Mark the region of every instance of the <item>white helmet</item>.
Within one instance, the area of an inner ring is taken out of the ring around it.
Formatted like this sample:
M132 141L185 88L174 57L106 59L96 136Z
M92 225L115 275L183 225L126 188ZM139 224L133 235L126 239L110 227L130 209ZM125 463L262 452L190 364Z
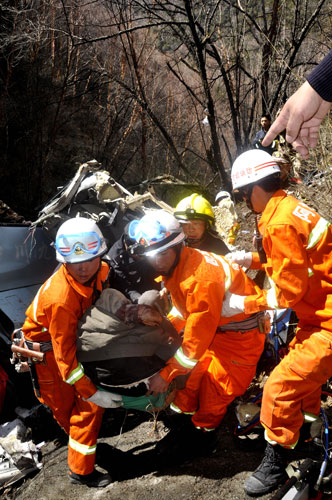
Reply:
M61 225L57 232L55 243L56 253L56 259L62 263L75 263L88 261L104 254L107 250L107 246L104 238L98 226L93 220L82 217L76 217L68 220Z
M280 172L280 169L276 160L268 153L262 150L254 149L243 153L237 157L232 167L231 175L233 187L233 190L235 190L258 181L273 174Z
M163 210L155 210L147 213L139 220L133 220L130 224L128 230L129 237L133 239L145 248L144 255L151 257L183 242L185 238L184 233L180 224L174 216L168 212Z
M230 198L231 198L231 196L229 192L223 190L218 192L215 198L215 202L218 203L221 199Z

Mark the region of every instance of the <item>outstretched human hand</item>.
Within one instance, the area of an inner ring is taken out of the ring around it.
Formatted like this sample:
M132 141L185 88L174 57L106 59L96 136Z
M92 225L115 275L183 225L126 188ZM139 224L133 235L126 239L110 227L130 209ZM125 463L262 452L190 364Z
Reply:
M296 151L301 154L303 158L307 158L309 154L309 147L313 148L317 144L319 128L323 119L330 110L331 104L321 98L317 92L312 88L308 82L305 82L288 100L283 107L281 113L271 126L262 142L262 146L268 146L279 133L286 129L286 141L292 144Z

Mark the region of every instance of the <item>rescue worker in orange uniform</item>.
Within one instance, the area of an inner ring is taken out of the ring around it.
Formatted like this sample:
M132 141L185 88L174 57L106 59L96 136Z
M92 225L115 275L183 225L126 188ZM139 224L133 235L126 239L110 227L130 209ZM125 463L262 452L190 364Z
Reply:
M185 235L185 242L187 246L201 250L215 253L219 255L224 255L229 252L227 245L213 228L215 218L212 206L206 198L194 192L193 194L181 200L175 208L174 215L181 224Z
M169 432L163 447L161 440L156 449L161 453L177 454L191 447L197 453L210 450L216 436L215 432L232 400L245 392L255 373L257 363L263 350L265 335L260 330L259 326L264 314L240 314L233 317L223 317L223 300L226 292L247 295L255 294L259 289L238 265L230 265L224 257L183 246L185 236L179 223L171 214L161 210L146 214L140 221L134 221L132 234L140 244L145 247L145 255L149 260L152 267L161 274L165 286L171 296L172 302L182 320L184 331L182 345L161 371L152 377L149 382L149 390L154 394L165 392L172 380L181 375L190 374L184 389L178 391L171 408L180 413L191 414L191 423ZM171 320L175 327L179 328L173 313Z
M280 169L274 158L264 151L250 150L240 155L235 161L232 168L233 188L241 194L253 212L261 215L258 226L267 263L261 264L257 253L245 252L227 256L232 260L242 265L256 269L263 267L271 280L272 288L261 291L260 296L230 297L229 306L233 312L253 313L269 308L292 308L299 319L295 338L290 343L289 352L271 373L264 388L260 420L264 427L267 444L265 455L259 467L245 482L245 491L250 495L262 495L272 490L287 477L285 473L286 460L292 460L292 453L285 449L294 449L299 439L301 426L318 418L320 411L320 401L321 387L332 374L332 225L306 204L280 189Z
M46 364L35 364L38 379L39 389L36 395L40 401L52 410L54 418L69 436L68 461L71 483L82 484L93 487L104 487L112 481L108 474L104 474L94 469L97 439L105 407L117 407L121 405L118 395L98 390L85 374L82 366L76 359L76 333L78 320L97 298L102 289L107 286L109 267L106 263L101 261L101 256L108 250L102 234L96 223L89 219L79 217L68 220L61 225L57 233L55 244L57 260L63 264L41 287L34 300L26 312L26 319L22 329L27 348L45 352Z

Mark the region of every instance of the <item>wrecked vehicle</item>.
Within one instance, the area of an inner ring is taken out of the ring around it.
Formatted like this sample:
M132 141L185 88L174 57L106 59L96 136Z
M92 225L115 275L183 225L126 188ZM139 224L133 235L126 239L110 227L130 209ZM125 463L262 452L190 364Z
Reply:
M74 177L40 212L37 220L31 223L0 223L0 307L4 314L1 321L6 322L5 315L14 323L14 327L18 328L24 321L26 308L31 302L39 287L56 268L55 251L51 246L58 228L64 221L77 215L93 218L100 225L109 247L120 237L127 222L144 214L144 210L151 208L173 210L167 204L158 199L148 192L142 195L132 195L129 191L114 180L107 171L102 171L99 163L94 160L83 164L79 167Z
M172 210L169 206L157 199L150 193L139 195L133 195L111 177L108 172L102 171L99 164L94 160L81 165L73 178L40 212L37 220L31 223L21 222L0 224L0 353L0 382L2 390L0 396L0 417L18 415L18 424L13 426L13 432L19 432L22 437L22 447L15 449L7 445L13 434L7 440L8 422L3 423L6 440L2 447L0 439L0 485L10 485L41 466L37 458L38 448L31 442L27 441L21 431L24 426L22 419L22 411L17 410L21 405L31 408L31 404L36 404L29 375L29 366L23 352L17 355L16 349L11 359L14 367L9 364L11 353L16 347L14 335L24 322L26 309L32 301L40 286L54 271L58 265L52 245L59 226L66 220L76 216L91 218L97 222L103 233L109 249L122 234L125 225L131 220L144 215L144 210L154 208ZM28 402L15 393L18 386L26 386L31 398ZM1 412L4 406L11 409L9 413ZM13 439L20 442L16 434ZM42 406L37 404L37 409ZM26 460L29 453L30 459Z

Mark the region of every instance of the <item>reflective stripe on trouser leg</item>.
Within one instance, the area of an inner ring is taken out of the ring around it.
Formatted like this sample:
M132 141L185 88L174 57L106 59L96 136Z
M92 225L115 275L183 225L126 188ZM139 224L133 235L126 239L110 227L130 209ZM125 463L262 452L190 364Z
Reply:
M222 420L227 410L228 405L237 397L245 393L256 372L256 366L264 347L265 338L257 328L245 334L238 332L227 332L221 335L216 335L212 345L210 353L211 357L209 366L205 372L200 384L198 397L199 403L199 407L192 419L194 426L212 430L218 427Z
M70 421L70 435L68 451L68 464L71 471L75 473L85 475L93 472L95 461L97 440L102 420L104 409L79 397L76 399L72 414Z
M320 419L319 415L315 415L310 413L303 412L303 423L311 423L315 422ZM264 437L266 441L270 443L272 445L274 445L279 444L276 441L269 439L266 428L264 432ZM294 449L298 443L298 439L295 443L286 445L280 445L285 448L290 449Z
M319 415L320 399L320 388L332 374L332 354L331 345L332 333L318 328L316 332L313 326L306 328L300 327L296 333L296 337L290 344L290 350L286 357L281 360L269 377L264 388L260 420L266 431L269 440L275 441L285 447L292 447L298 442L300 429L304 419L303 412Z
M179 407L174 404L174 403L173 401L170 405L170 408L175 412L181 414L179 413L184 414L193 415L194 413L195 412L182 411Z
M303 413L304 419L304 423L312 423L319 419L319 415L315 415L311 413L305 412Z
M195 426L195 428L199 430L203 430L204 432L208 432L213 431L216 429L214 428L210 428Z
M200 360L196 365L191 371L189 377L186 382L185 388L177 391L175 398L172 404L175 406L174 411L180 412L193 415L196 411L198 407L198 393L202 378L209 365L211 361L211 355L207 352Z

